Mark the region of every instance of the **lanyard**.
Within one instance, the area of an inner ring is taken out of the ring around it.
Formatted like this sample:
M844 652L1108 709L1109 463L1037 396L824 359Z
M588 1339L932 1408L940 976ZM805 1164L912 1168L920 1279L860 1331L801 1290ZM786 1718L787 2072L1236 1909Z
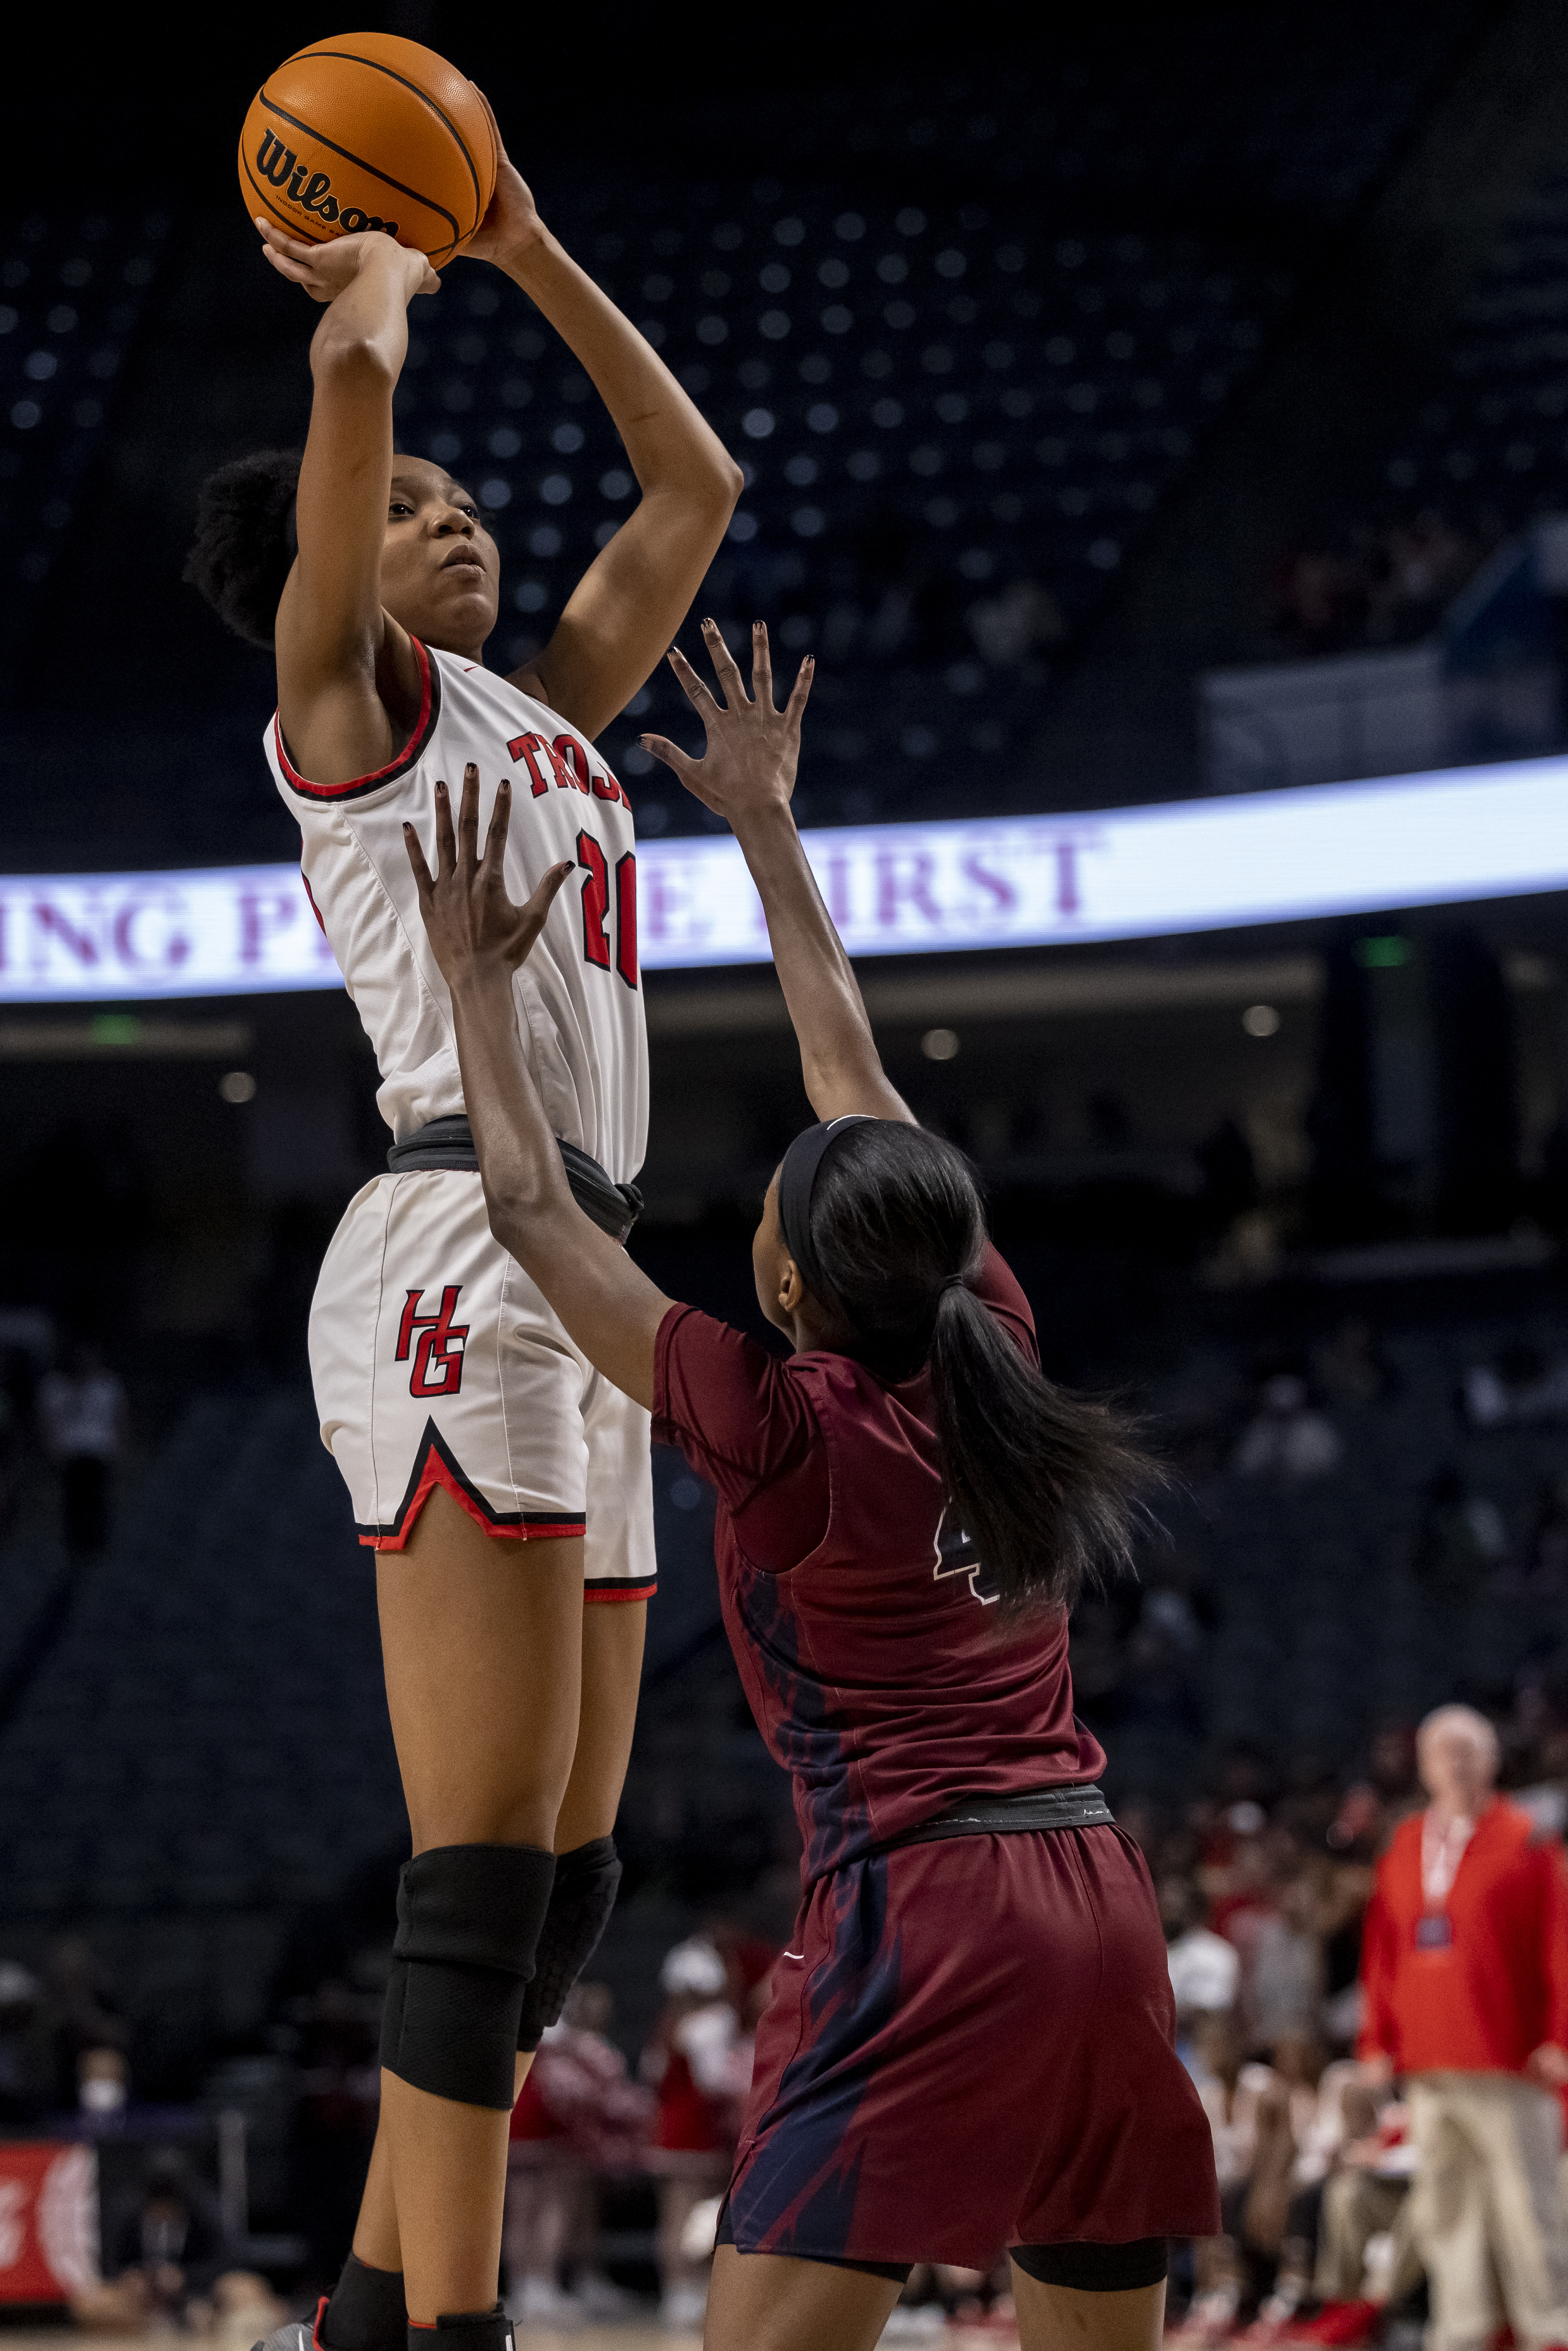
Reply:
M1421 1853L1424 1901L1429 1909L1444 1906L1453 1885L1462 1855L1473 1834L1475 1823L1459 1817L1439 1826L1434 1808L1428 1808L1423 1818Z

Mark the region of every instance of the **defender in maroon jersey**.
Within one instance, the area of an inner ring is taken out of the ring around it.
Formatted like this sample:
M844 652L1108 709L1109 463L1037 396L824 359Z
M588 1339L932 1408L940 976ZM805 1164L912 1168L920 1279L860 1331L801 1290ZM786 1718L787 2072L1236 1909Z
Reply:
M691 790L732 821L759 889L819 1125L796 1139L769 1187L753 1251L759 1302L793 1347L788 1361L658 1290L574 1205L511 1019L507 979L540 929L564 866L519 911L505 899L503 796L479 858L476 777L465 778L460 852L443 800L436 880L409 838L424 919L449 988L493 1232L538 1281L580 1349L718 1489L716 1544L725 1621L755 1715L773 1754L791 1773L805 1848L802 1909L759 2032L754 2085L720 2231L705 2340L713 2351L858 2351L873 2344L914 2260L983 2264L1009 2247L1024 2345L1078 2335L1094 2351L1155 2351L1163 2312L1167 2237L1214 2233L1218 2209L1208 2125L1175 2050L1169 1977L1147 1872L1093 1783L1103 1754L1072 1718L1065 1612L1085 1575L1126 1561L1144 1464L1113 1418L1041 1378L1028 1302L986 1237L980 1201L961 1155L918 1128L882 1071L854 978L810 873L789 810L810 666L776 712L763 631L755 637L753 704L712 622L704 626L726 697L721 707L672 654L709 737L701 763L648 737Z

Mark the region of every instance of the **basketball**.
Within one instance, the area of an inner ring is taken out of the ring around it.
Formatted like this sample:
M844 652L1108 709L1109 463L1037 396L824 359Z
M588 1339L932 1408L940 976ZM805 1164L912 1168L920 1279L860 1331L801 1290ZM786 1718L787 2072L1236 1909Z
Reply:
M440 266L465 246L490 206L498 162L498 145L488 110L471 82L442 57L411 39L369 31L324 39L288 57L256 93L246 117L237 156L240 183L248 216L263 214L296 238L313 243L368 230L382 230Z

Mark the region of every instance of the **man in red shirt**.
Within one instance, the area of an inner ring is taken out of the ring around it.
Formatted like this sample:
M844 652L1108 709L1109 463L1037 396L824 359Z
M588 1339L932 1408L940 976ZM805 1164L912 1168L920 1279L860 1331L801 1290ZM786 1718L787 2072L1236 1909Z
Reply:
M1362 2058L1380 2075L1404 2074L1419 2166L1411 2220L1432 2290L1428 2351L1480 2351L1505 2316L1523 2351L1568 2344L1568 2235L1557 2178L1563 2128L1559 2092L1568 2081L1568 1877L1561 1845L1540 1835L1527 1813L1494 1794L1499 1745L1490 1723L1469 1707L1445 1706L1427 1717L1418 1733L1418 1765L1430 1804L1401 1823L1380 1864L1364 1934Z

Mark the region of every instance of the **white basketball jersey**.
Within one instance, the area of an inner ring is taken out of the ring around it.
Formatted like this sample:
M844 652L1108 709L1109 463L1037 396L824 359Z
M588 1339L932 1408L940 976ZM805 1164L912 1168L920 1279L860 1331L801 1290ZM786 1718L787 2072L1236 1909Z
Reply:
M514 980L520 1035L555 1134L591 1154L618 1183L634 1178L645 1154L648 1061L637 949L636 862L631 807L601 757L556 714L479 664L413 641L423 684L420 717L402 752L383 769L340 785L314 785L292 766L276 716L264 740L278 789L301 825L305 884L378 1058L380 1110L398 1141L434 1118L465 1111L449 994L429 946L401 827L413 822L433 872L435 865L434 785L447 784L455 821L467 763L479 768L481 847L502 776L513 780L513 811L506 854L507 886L515 903L528 898L549 866L570 860L580 872L557 895L543 933Z

